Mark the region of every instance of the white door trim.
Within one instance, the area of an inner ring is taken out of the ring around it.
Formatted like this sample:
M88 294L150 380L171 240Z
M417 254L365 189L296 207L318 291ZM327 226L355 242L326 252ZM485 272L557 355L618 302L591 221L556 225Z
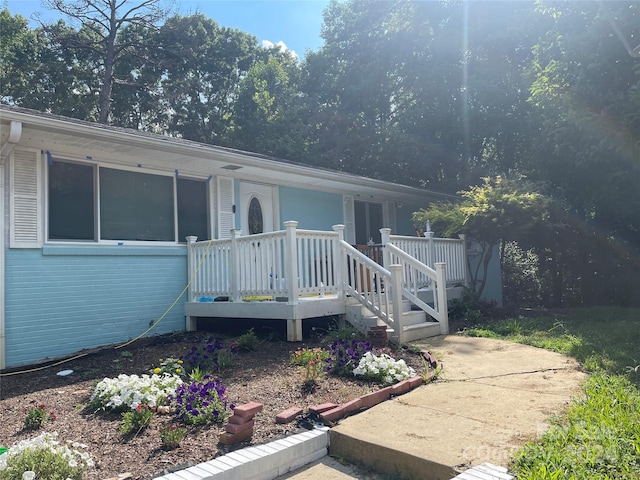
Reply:
M270 232L278 229L280 224L279 213L278 189L276 186L249 182L240 182L239 190L240 218L240 227L243 235L249 235L248 220L248 210L250 202L254 197L258 200L262 208L264 227L264 232Z

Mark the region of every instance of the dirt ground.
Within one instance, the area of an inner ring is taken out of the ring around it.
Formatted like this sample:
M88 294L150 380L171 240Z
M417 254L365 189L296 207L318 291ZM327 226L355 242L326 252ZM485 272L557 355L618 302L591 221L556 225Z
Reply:
M190 350L199 338L207 333L169 335L142 340L122 349L104 348L62 365L31 373L0 377L0 446L10 446L21 440L34 437L39 433L23 430L26 407L43 404L55 414L55 420L45 424L43 430L58 432L60 440L79 441L87 445L96 466L88 475L88 479L109 479L128 472L131 479L149 479L161 474L168 468L207 461L227 452L230 448L217 443L222 426L187 427L187 435L178 448L167 452L161 448L159 429L173 420L172 416L156 415L151 426L133 438L124 440L120 432L121 415L116 413L94 413L85 408L95 384L105 377L114 377L120 374L142 374L159 365L160 358L180 357ZM312 393L305 393L302 388L304 373L300 367L292 366L289 360L291 353L302 347L327 346L323 340L317 337L304 343L290 343L282 341L261 341L255 351L239 353L235 358L232 366L221 371L218 376L226 388L229 402L238 405L252 401L264 403L264 410L257 416L252 439L238 446L262 443L294 432L299 429L296 423L283 425L275 423L275 416L290 406L306 407L327 402L342 403L380 387L374 384L342 378L326 376L320 379L318 389ZM425 369L420 356L407 352L397 354L418 372ZM57 372L69 369L74 372L67 376L58 376Z

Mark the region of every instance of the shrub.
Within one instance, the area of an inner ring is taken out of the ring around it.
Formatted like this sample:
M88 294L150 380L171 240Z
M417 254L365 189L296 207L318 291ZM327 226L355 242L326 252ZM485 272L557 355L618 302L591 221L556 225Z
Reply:
M7 452L0 456L0 480L21 480L25 471L34 471L36 479L59 480L81 480L87 470L95 465L86 450L87 446L76 442L61 445L57 440L57 432L50 433L46 432L34 438L22 441L10 448Z
M177 416L183 424L194 425L203 425L213 423L222 423L228 418L227 405L227 400L225 396L226 389L219 380L210 375L206 375L203 380L181 385L177 389L174 396L171 397L171 401L175 404ZM235 408L231 405L231 409Z
M168 425L160 430L160 437L162 448L166 450L171 450L177 448L186 435L186 431L184 428L173 425Z
M123 435L128 435L132 434L136 435L145 428L149 426L152 422L154 413L156 409L145 404L139 404L134 410L125 412L123 414L123 421L120 430Z
M55 413L52 411L48 412L44 404L40 404L35 406L29 407L25 409L24 428L28 430L36 430L42 427L46 421L55 421Z
M396 360L387 354L376 355L371 352L366 352L361 359L357 367L353 370L353 374L357 376L361 376L366 379L376 381L388 386L398 382L415 376L415 372L412 368L407 366L404 360Z
M95 409L110 409L122 411L136 409L139 404L146 404L153 407L167 403L167 397L175 392L176 388L183 384L182 380L176 375L141 375L143 376L121 374L115 379L105 378L97 384L90 400L90 406Z
M237 339L237 347L242 351L254 351L257 347L258 343L258 339L255 333L253 328L252 328Z
M332 343L329 349L329 356L326 360L326 368L327 372L340 376L353 376L353 369L357 367L363 355L373 349L369 342L356 340L350 340L338 339Z

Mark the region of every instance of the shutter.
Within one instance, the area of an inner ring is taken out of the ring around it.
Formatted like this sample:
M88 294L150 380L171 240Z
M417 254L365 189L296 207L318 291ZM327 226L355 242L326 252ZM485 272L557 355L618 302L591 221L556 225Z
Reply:
M351 245L355 244L355 220L354 201L354 197L351 195L343 195L343 202L345 233L345 241Z
M234 204L234 182L233 178L223 177L218 177L217 182L217 201L218 229L217 233L219 239L226 239L231 238L231 230L235 228L235 214L233 210Z
M391 229L392 234L397 233L396 218L396 202L386 201L383 204L383 222L384 226Z
M16 148L11 156L10 165L10 224L10 248L40 248L42 244L42 167L41 154L39 150L23 149Z

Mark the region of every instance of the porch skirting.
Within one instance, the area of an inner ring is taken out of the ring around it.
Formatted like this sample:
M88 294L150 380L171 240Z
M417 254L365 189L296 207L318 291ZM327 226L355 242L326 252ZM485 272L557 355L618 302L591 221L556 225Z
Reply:
M226 301L206 302L185 302L186 328L190 331L195 331L196 317L223 318L245 318L283 320L287 320L287 341L302 341L302 319L336 315L343 315L345 311L345 300L335 295L326 295L322 297L302 297L298 299L298 303L294 304L270 300L265 301L233 302Z

